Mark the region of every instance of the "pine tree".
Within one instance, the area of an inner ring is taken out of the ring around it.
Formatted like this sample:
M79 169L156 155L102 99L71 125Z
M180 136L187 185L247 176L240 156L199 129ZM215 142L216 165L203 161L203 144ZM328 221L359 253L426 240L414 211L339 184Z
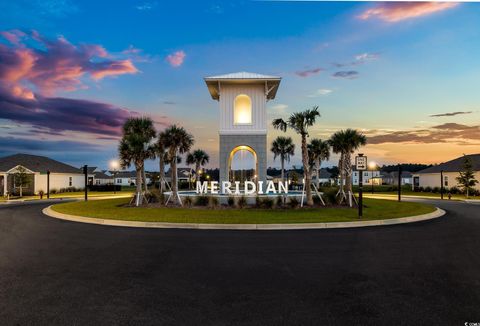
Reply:
M459 177L456 178L457 181L466 194L467 199L469 196L469 190L473 187L479 182L475 178L475 171L474 171L472 162L471 158L465 155L464 156L464 162L462 167L462 171L459 172Z

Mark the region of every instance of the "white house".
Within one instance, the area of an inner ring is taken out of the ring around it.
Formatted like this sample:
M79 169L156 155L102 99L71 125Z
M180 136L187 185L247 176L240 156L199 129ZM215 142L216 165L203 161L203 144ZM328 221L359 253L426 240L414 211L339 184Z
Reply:
M136 185L136 172L134 171L121 171L113 173L114 183L115 185L126 186L132 186ZM151 184L151 179L147 172L146 176L146 180L147 184Z
M413 175L413 181L412 186L413 188L420 187L441 187L442 181L445 188L459 187L458 183L456 179L459 175L459 172L462 171L464 162L464 155L453 160L433 166L415 173ZM473 168L475 172L475 178L480 182L480 154L465 155L472 160ZM474 189L480 190L480 183L477 183ZM441 178L441 174L443 174L443 181Z
M392 185L398 185L398 171L394 171L392 172L383 172L382 171L381 176L383 183L383 184ZM411 185L413 182L412 173L408 171L402 171L401 176L401 185Z
M29 177L29 182L23 189L23 193L27 195L38 194L40 191L47 192L47 185L48 171L49 175L50 190L57 190L71 188L85 188L85 177L79 169L61 162L42 156L31 155L27 154L16 154L0 158L0 195L2 195L18 193L18 185L15 174L20 166L24 168Z
M376 170L369 170L361 171L353 170L352 173L352 185L359 185L359 181L360 173L364 174L363 175L363 179L362 180L363 184L367 184L380 185L382 184L382 179L380 173L380 171Z

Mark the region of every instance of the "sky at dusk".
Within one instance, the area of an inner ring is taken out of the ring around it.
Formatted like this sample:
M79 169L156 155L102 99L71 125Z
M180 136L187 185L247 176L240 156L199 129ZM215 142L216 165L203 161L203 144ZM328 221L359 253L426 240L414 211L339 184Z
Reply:
M361 150L371 159L381 164L402 163L439 163L462 155L480 153L480 3L402 3L259 1L150 1L0 0L0 156L21 152L47 156L78 166L86 164L107 168L108 162L115 157L122 124L128 117L145 115L153 118L158 131L173 123L186 127L195 137L195 148L202 148L211 155L211 167L218 166L218 102L212 101L202 77L240 71L246 71L283 77L275 100L267 102L269 120L318 105L321 116L309 136L326 139L337 130L350 127L360 130L368 136L368 145ZM291 163L300 166L299 137L291 134L299 147ZM269 126L268 143L282 133ZM270 154L268 166L279 166ZM157 166L152 160L146 167L151 169ZM334 155L328 165L337 164Z

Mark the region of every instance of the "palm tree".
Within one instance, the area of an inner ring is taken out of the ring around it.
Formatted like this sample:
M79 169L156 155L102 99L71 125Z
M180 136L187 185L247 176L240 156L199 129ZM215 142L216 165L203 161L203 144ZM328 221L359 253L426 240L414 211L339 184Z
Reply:
M344 132L338 132L334 133L328 141L332 149L333 153L340 154L339 159L338 167L339 173L339 193L344 194L345 177L344 160L344 154L346 150L346 143L344 139Z
M201 167L208 163L209 161L209 155L204 151L200 149L197 149L187 155L186 162L187 165L195 164L195 180L198 181L200 176L201 170L200 172Z
M176 125L172 125L164 131L161 136L161 141L166 144L168 143L168 156L170 165L172 172L172 177L171 181L172 185L172 195L173 203L179 203L178 198L177 168L177 158L179 154L183 154L189 151L192 146L194 142L193 136L186 131L183 127L177 127Z
M328 141L323 141L320 139L312 139L308 146L310 157L310 159L315 167L316 174L317 188L320 186L320 174L321 162L324 161L329 160L330 156L330 146ZM313 167L311 171L313 173Z
M367 140L366 136L356 130L348 128L348 129L339 131L334 134L329 141L335 153L341 153L339 164L340 173L341 177L341 187L342 191L344 182L349 193L349 197L353 193L352 188L352 179L351 181L352 168L351 155L362 146L366 145Z
M274 161L278 157L280 157L281 163L281 179L284 183L284 173L285 171L284 166L285 162L290 162L290 157L294 155L295 146L291 137L278 136L272 143L271 150L274 155Z
M301 136L302 161L304 170L305 187L306 189L307 205L313 205L313 199L311 189L311 177L309 171L309 161L307 143L306 139L309 135L308 132L308 128L314 125L316 118L320 116L317 105L311 109L291 114L289 118L285 122L282 118L276 119L272 122L275 129L279 129L285 132L287 128L291 128Z
M123 169L132 165L134 165L136 170L136 206L142 205L143 200L142 186L143 180L144 161L154 157L154 152L153 147L150 143L155 136L156 132L154 128L153 122L150 118L144 117L138 118L128 118L123 127L123 136L118 147L120 162Z
M159 132L157 142L155 148L156 155L159 159L159 172L160 182L159 187L160 193L162 193L166 190L165 179L165 164L167 163L168 159L167 150L168 144L169 143L165 142L165 137L164 132Z

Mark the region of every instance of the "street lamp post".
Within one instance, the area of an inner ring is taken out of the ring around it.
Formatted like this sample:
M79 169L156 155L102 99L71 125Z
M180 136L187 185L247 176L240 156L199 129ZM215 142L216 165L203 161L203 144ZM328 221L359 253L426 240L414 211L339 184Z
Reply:
M372 162L369 162L369 166L372 174L370 179L371 185L371 193L374 194L374 172L376 169L376 164L373 160Z
M119 164L117 160L111 160L109 165L113 175L113 182L114 190L114 194L116 194L116 176L118 172L119 168Z

